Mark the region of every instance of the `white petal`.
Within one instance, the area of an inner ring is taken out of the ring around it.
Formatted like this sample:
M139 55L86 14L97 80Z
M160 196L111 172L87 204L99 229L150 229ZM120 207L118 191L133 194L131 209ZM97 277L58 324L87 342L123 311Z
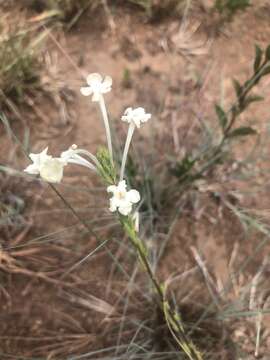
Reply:
M110 76L106 76L104 80L101 85L100 91L105 94L106 93L110 92L112 88L112 78Z
M127 216L132 210L132 204L127 202L124 203L126 204L121 205L118 209L119 213L120 213L125 216Z
M40 175L42 179L48 182L57 183L58 183L62 180L63 174L63 170L64 166L63 162L59 159L55 158L56 159L49 159L45 161L42 165L40 169Z
M128 116L124 115L121 117L122 122L123 121L126 122L130 122L130 120Z
M127 184L126 186L126 182L127 181L123 180L119 182L118 187L117 186L118 191L123 192L127 191L126 190Z
M88 75L86 79L87 80L87 84L91 86L92 84L101 83L102 81L102 76L98 73L92 73Z
M91 87L87 86L88 87L82 87L81 86L80 91L83 96L87 96L91 95L93 91L92 91Z
M128 191L126 195L126 197L127 201L128 201L135 204L136 202L137 204L140 200L140 194L137 190L131 189L133 190Z
M117 203L116 203L114 198L110 199L110 206L109 210L112 212L115 212L117 209Z
M30 159L34 162L38 159L36 158L39 158L40 154L38 154L30 153L29 155Z
M39 169L35 164L31 164L25 168L24 171L24 172L28 172L26 173L33 175L38 175L39 173Z
M115 193L117 190L117 186L113 185L111 185L107 187L107 192Z
M128 115L132 112L132 108L130 107L129 107L125 110L124 115Z
M105 87L110 88L112 87L112 78L110 76L106 76L104 79L103 84Z

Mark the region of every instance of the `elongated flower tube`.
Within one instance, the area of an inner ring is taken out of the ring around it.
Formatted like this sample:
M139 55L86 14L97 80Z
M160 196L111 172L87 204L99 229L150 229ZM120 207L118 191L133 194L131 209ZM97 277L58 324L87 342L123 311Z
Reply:
M71 163L87 167L88 168L93 171L97 172L97 167L101 166L100 165L96 157L91 153L86 150L82 149L79 149L76 144L73 144L69 149L61 153L61 158L67 165L67 163ZM83 157L79 155L81 154L87 156L92 162L88 161Z
M108 148L110 155L112 163L113 161L113 155L111 135L108 116L104 99L103 94L107 93L111 91L112 83L112 77L107 76L103 79L101 75L97 73L93 73L88 75L86 79L88 86L84 87L80 89L82 95L87 96L92 95L92 102L98 102L99 104L104 123L106 134Z
M120 214L126 216L130 214L132 210L132 205L138 203L140 200L140 195L138 191L134 189L127 191L127 187L126 182L125 180L121 180L118 185L112 185L108 186L107 191L108 192L113 194L112 198L110 200L110 212L114 212L118 210Z
M151 114L147 114L143 108L141 107L140 107L135 109L129 108L126 109L124 114L121 119L123 121L129 123L129 126L125 145L123 154L121 167L120 174L120 181L123 180L124 176L126 162L129 149L133 134L136 127L140 129L141 123L147 122L151 117Z
M140 226L140 216L139 211L135 211L132 217L132 218L134 222L134 228L136 232L139 232Z

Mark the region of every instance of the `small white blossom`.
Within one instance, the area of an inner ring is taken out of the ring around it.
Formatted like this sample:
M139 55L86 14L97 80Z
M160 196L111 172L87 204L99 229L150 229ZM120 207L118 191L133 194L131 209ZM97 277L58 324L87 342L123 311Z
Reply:
M102 95L111 91L112 83L112 78L109 76L105 76L104 80L101 75L97 73L93 73L88 75L86 79L88 86L83 87L82 86L80 90L82 95L87 96L93 95L92 96L92 100L93 102L97 102L101 100Z
M37 154L31 153L29 155L30 159L32 160L33 164L31 164L24 169L24 171L30 174L34 175L38 175L40 172L40 168L45 161L52 158L52 156L48 155L47 156L48 147L41 151L43 152Z
M63 160L58 158L54 158L47 154L48 148L45 148L41 153L37 154L31 153L29 156L33 163L28 166L24 171L30 174L35 175L40 175L41 178L47 182L58 183L62 180L63 174L63 169L66 164Z
M132 209L132 205L139 202L140 200L140 195L138 191L134 189L127 191L127 187L126 182L125 180L121 180L118 185L112 185L107 188L107 192L109 192L113 194L113 196L110 200L110 212L114 212L118 210L120 214L126 216L131 213Z
M140 107L133 109L130 107L125 110L124 114L121 119L122 119L122 121L132 124L133 124L138 128L140 128L141 124L146 122L151 118L151 114L146 113L144 108Z

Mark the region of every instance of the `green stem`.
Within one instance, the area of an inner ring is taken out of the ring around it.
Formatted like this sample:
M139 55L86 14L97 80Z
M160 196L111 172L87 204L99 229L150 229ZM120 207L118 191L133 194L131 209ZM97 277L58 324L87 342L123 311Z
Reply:
M158 297L157 302L159 307L163 313L169 329L173 337L181 349L183 350L190 360L203 360L202 355L198 351L195 346L185 333L183 325L181 321L175 312L171 308L168 301L166 299L164 290L162 286L161 286L152 269L148 259L145 246L142 241L138 237L135 228L133 220L129 217L120 216L119 218L120 222L128 236L132 245L136 251L138 255L139 259L153 286L156 292Z

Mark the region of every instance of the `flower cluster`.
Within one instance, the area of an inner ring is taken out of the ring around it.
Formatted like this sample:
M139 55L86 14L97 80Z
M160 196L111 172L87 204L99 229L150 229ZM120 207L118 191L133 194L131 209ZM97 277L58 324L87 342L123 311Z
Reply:
M140 195L138 191L134 189L127 191L127 187L126 182L125 180L121 180L118 185L114 185L108 186L107 191L108 192L113 194L113 196L110 200L110 211L114 213L117 209L121 215L128 215L132 210L132 205L138 203L140 200Z
M48 148L37 154L31 153L29 156L33 163L26 167L24 171L32 175L39 175L44 180L51 183L60 183L63 177L65 167L69 164L74 164L84 166L98 174L101 165L97 158L91 153L86 150L78 148L74 143L68 150L61 153L59 157L54 157L47 154ZM110 184L107 188L107 192L112 194L109 210L112 212L118 211L121 215L126 216L132 212L132 207L140 201L140 195L138 191L134 189L127 190L127 185L124 176L126 161L131 141L135 128L140 128L141 124L146 122L151 118L151 114L146 113L144 109L140 107L134 109L130 107L125 110L121 120L129 124L126 141L123 154L119 180L118 184ZM111 163L114 167L113 158L113 154L110 129L108 117L103 95L111 91L112 85L112 78L107 76L103 79L101 75L97 73L93 73L86 76L87 86L80 89L82 95L87 96L92 95L92 102L99 102L101 113L103 118L106 134ZM139 215L136 211L133 216L136 221L136 227L138 228Z

